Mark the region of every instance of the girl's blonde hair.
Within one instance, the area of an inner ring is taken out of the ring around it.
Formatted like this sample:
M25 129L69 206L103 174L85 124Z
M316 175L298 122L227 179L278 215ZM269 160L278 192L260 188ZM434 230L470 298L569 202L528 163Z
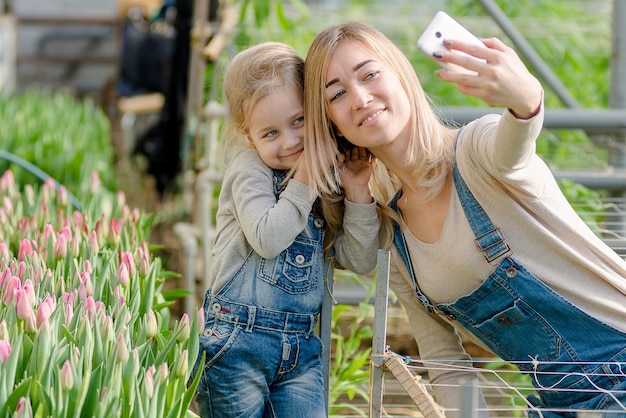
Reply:
M229 64L224 75L224 94L228 111L220 136L220 152L222 165L226 165L236 153L249 147L247 136L251 111L260 100L283 87L290 88L302 95L304 84L304 61L290 45L277 42L263 42L238 53ZM344 210L343 197L341 193L326 193L321 196L321 207L326 220L324 249L327 254L332 247L342 223ZM286 178L292 177L293 169ZM304 144L309 140L305 137Z
M318 34L311 45L306 57L304 99L306 137L304 159L311 187L321 193L331 193L340 190L336 158L338 151L336 134L330 118L329 101L326 94L326 73L333 53L343 41L357 41L367 48L397 75L411 107L410 134L408 152L404 160L397 163L411 166L415 184L427 189L426 201L435 196L441 189L453 166L453 148L445 136L446 129L434 112L411 64L397 46L380 31L369 25L358 22L349 22L329 27ZM379 203L380 213L393 216L393 211L386 205L400 188L400 181L382 163L378 161L371 185L373 193ZM381 241L386 247L391 241L390 216L382 216Z
M221 131L220 144L221 162L225 164L239 151L249 147L246 133L249 128L249 120L251 112L258 101L283 87L291 88L301 94L303 89L304 67L304 59L289 45L277 42L264 42L237 53L228 66L224 75L223 87L228 113Z

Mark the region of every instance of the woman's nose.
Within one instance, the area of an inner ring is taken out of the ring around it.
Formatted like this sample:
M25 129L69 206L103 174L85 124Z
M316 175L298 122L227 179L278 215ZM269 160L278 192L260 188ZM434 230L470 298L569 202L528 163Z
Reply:
M372 96L368 90L364 87L359 86L354 88L352 95L353 100L352 100L354 111L365 107L372 101Z

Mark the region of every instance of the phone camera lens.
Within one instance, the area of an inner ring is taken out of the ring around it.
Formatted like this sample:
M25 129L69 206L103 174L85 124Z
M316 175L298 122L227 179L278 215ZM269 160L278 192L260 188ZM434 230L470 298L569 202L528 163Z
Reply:
M435 35L437 38L441 38L442 36L441 32L437 31L435 34Z

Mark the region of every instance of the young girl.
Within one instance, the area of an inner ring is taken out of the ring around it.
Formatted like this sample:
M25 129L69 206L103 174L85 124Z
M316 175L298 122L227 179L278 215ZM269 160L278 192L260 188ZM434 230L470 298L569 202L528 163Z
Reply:
M262 43L237 54L225 73L224 90L229 112L222 134L222 143L229 158L223 181L216 220L217 230L210 274L211 284L205 295L204 306L206 320L200 340L200 355L207 355L197 395L200 416L205 417L229 418L278 417L326 417L321 359L322 343L314 333L326 286L324 280L332 258L340 265L359 273L366 273L375 268L379 225L376 208L368 186L371 169L371 159L364 149L356 148L337 158L346 195L339 194L323 201L315 196L306 183L306 175L295 167L304 149L304 113L302 99L304 61L291 47L280 43Z
M626 263L591 231L567 202L549 169L535 152L535 143L543 124L543 89L512 49L497 39L483 39L484 48L457 40L443 40L448 49L435 52L434 59L463 66L476 75L437 71L440 79L456 83L459 91L483 99L487 104L507 108L501 115L487 115L459 129L440 123L409 61L390 40L372 26L351 22L322 30L311 45L306 60L305 89L307 125L305 155L311 186L323 192L333 189L334 173L327 168L337 150L335 137L342 136L357 146L366 147L379 161L377 197L390 204L389 215L381 225L381 234L392 248L390 285L407 311L422 361L434 365L428 371L440 403L448 409L447 416L459 415L461 381L472 378L460 335L465 335L532 376L538 395L529 397L529 416L574 417L579 411L620 409L616 416L626 417ZM473 60L459 51L484 60Z

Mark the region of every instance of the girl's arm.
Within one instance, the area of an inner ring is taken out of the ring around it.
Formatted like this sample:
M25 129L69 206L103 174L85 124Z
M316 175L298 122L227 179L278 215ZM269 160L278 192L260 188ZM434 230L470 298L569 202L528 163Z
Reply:
M228 176L224 183L230 182L235 209L235 215L248 242L257 253L266 259L275 257L292 244L297 235L304 230L315 198L310 195L309 188L304 184L290 179L285 189L277 200L274 194L272 171L260 159L256 151L250 150L241 153L230 168Z

